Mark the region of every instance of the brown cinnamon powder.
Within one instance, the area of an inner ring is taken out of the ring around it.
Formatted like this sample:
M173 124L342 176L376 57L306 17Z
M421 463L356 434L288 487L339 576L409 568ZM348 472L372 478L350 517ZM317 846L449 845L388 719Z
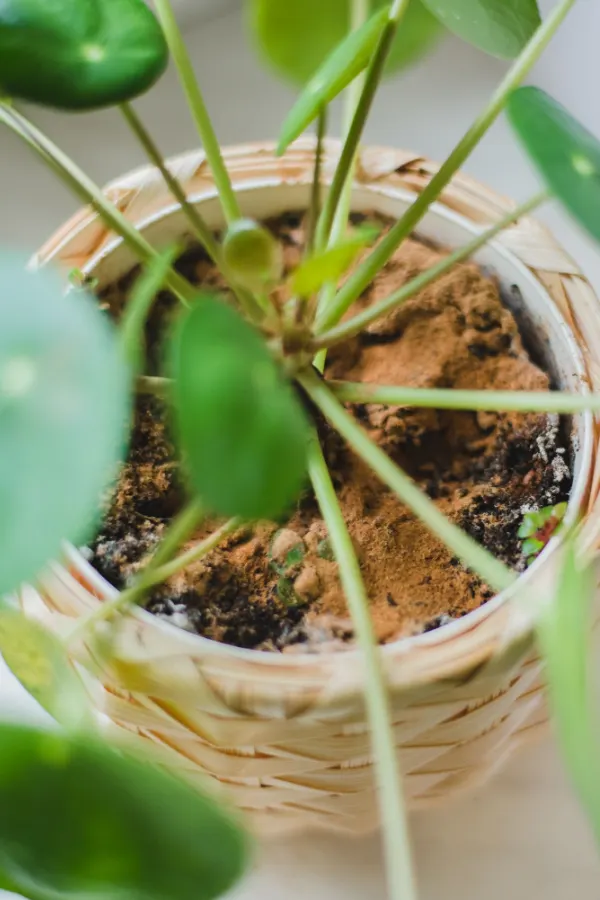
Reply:
M350 407L373 439L429 493L441 510L509 564L523 568L517 532L524 510L547 505L568 497L570 477L556 417L409 409L374 405ZM266 524L237 536L151 596L150 609L181 626L238 646L297 651L345 647L352 638L352 627L323 521L309 489L284 525ZM548 390L549 377L528 358L513 315L502 303L497 284L473 264L460 265L359 337L331 351L326 377L405 386L516 390ZM454 558L324 423L320 423L323 444L345 517L359 557L378 638L385 642L434 627L476 608L492 596L492 592ZM116 585L124 584L164 531L165 524L182 502L178 473L159 402L148 398L139 400L132 449L115 498L93 550L93 563ZM360 301L361 308L382 298L440 259L443 254L413 239L405 243ZM297 217L283 217L271 225L284 244L288 266L299 257L303 233ZM181 262L204 283L218 281L213 269L195 253ZM114 311L122 304L123 285L104 299ZM208 521L195 538L208 534L217 523ZM172 304L162 298L161 317Z

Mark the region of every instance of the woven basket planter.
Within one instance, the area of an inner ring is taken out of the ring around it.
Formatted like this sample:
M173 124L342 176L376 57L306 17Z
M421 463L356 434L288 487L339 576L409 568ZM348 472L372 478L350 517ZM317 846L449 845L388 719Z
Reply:
M108 735L124 736L156 752L158 758L195 782L212 784L245 811L258 829L279 834L286 829L324 827L358 833L377 826L377 807L368 730L364 718L362 660L357 650L328 655L274 654L240 650L186 633L138 609L124 619L111 664L92 658L92 650L82 643L74 652ZM547 596L556 579L558 539L512 589L461 620L431 633L393 643L382 650L391 692L398 755L411 805L425 804L484 781L523 740L538 732L545 720L539 664L531 640L537 605L524 599ZM528 321L542 334L559 380L566 389L585 391L600 383L600 309L590 286L550 235L532 219L522 219L475 258L494 269L505 286L518 285ZM307 205L312 174L313 143L300 140L283 159L275 159L271 144L231 148L225 156L246 214L259 218ZM75 549L67 547L62 561L51 566L36 586L22 590L24 610L61 633L116 592ZM436 170L435 165L411 153L374 148L362 152L355 189L354 208L398 216ZM43 248L36 260L40 265L51 260L94 274L104 286L134 265L130 252L107 231L92 211L81 211ZM512 208L512 203L464 176L457 176L417 232L446 246L456 246ZM186 224L156 172L146 167L107 186L107 194L157 247L183 236ZM573 419L576 472L569 516L585 515L585 541L592 550L599 538L598 499L597 426L590 414ZM202 153L192 153L173 160L171 166L213 227L221 224L213 183ZM323 177L330 178L339 146L328 143Z

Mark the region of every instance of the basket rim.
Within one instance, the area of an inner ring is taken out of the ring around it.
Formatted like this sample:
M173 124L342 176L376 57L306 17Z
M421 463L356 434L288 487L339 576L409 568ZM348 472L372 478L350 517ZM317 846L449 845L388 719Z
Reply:
M284 666L287 670L344 661L353 662L362 653L357 646L338 652L280 654L235 647L186 631L138 607L128 611L128 616L176 638L201 655L255 663L260 662L261 667ZM379 648L384 658L407 656L414 650L432 649L463 638L500 610L513 606L514 597L542 569L546 567L563 542L557 535L530 568L519 575L514 584L462 618L430 632L397 639ZM489 243L496 253L508 259L537 290L547 295L549 307L564 331L576 366L581 394L591 393L581 347L573 330L556 305L549 290L536 275L513 251L494 240ZM224 148L223 156L229 162L268 154L273 160L273 173L261 177L235 178L235 192L250 192L259 188L277 189L288 182L301 183L301 178L287 178L274 154L275 141L250 144L239 144ZM572 521L576 518L583 503L593 461L593 416L589 411L579 415L583 421L584 442L580 449L582 463L576 484L569 498L568 517ZM39 252L33 261L36 266L58 256L82 224L98 217L88 211L75 214ZM73 545L64 543L65 557L105 599L119 594ZM136 188L157 174L153 166L143 165L112 181L104 188L105 192ZM357 184L374 192L413 200L417 192L386 184L383 178L366 179L359 174ZM480 225L439 201L431 206L432 212L454 222L471 234L480 233ZM158 210L134 221L141 232L155 222L167 218L180 210L180 205L170 197ZM107 256L123 243L121 238L113 237L81 267L87 275ZM189 151L167 160L170 167L198 165L205 161L204 153L197 151ZM534 604L527 615L519 617L517 628L511 630L510 638L516 640L531 632L535 619ZM217 197L216 189L205 177L206 186L188 192L189 199L196 204ZM506 199L476 180L459 174L473 191L480 190L506 204ZM326 162L333 162L340 147L340 141L328 139L325 146ZM399 153L414 160L424 160L423 156L371 145L368 149L371 153ZM315 140L304 138L295 142L291 150L314 153ZM499 640L507 622L501 620L483 645ZM330 183L331 176L326 166L323 173L323 183ZM578 277L585 279L579 268L575 267Z

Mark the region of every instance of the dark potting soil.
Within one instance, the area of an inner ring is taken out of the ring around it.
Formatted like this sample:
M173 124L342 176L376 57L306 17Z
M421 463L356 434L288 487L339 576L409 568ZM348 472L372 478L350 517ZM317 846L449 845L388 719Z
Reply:
M230 537L219 549L154 591L147 606L152 612L188 630L241 647L291 652L345 648L353 641L353 631L325 527L311 490L307 488L291 518L283 523L264 523ZM572 480L559 417L412 409L373 405L349 406L369 435L428 492L440 509L499 558L521 571L525 566L517 533L525 512L567 499ZM473 264L462 264L360 336L330 351L326 377L416 387L452 387L464 389L549 390L549 377L529 356L512 313L503 304L497 283ZM386 642L435 628L478 608L493 592L455 558L322 422L322 440L342 508L357 550L379 641ZM131 449L92 551L92 564L116 587L125 586L161 537L171 517L182 507L185 495L163 405L155 397L138 398ZM361 309L385 296L441 258L444 254L414 239L406 242L356 305ZM158 371L162 335L178 308L175 300L164 292L157 302L146 332L150 371ZM302 216L290 214L268 223L283 245L288 269L300 262L303 242ZM199 248L192 248L179 259L179 269L198 285L222 287L220 278ZM117 318L137 273L133 273L102 294L101 303ZM190 544L210 533L219 522L205 522Z

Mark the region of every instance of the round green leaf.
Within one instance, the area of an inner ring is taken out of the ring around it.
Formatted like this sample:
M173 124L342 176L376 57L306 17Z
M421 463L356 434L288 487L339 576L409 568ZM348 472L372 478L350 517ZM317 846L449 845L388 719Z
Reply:
M132 900L211 900L228 890L243 871L247 855L246 839L236 825L211 801L188 784L147 763L119 753L81 735L70 736L3 724L0 728L0 882L34 900L126 898Z
M123 448L128 402L128 375L109 323L84 291L65 292L59 274L46 269L33 273L25 270L26 259L0 252L0 430L2 451L0 455L0 596L35 576L45 563L58 555L63 538L78 543L90 537L103 491Z
M40 705L65 727L78 728L90 725L92 717L90 705L82 683L66 654L64 645L45 628L15 610L2 610L0 614L0 652L6 664L23 686Z
M543 91L533 87L526 87L513 92L508 103L508 117L529 154L549 186L566 208L593 237L600 242L600 141L589 132L558 103Z
M519 55L541 23L537 0L421 0L424 4L449 30L468 42L494 56L510 59Z
M0 0L0 89L6 94L36 103L71 110L89 110L126 101L146 91L164 71L168 60L168 50L161 28L153 14L142 0L14 0Z
M259 49L267 61L282 75L293 82L303 84L313 77L338 45L344 40L350 29L350 0L256 0L250 0L250 21ZM436 18L422 5L421 0L413 0L402 21L388 59L386 70L388 74L410 65L430 49L441 30ZM370 0L371 13L390 6L389 0Z
M270 231L251 219L239 219L232 224L227 231L223 243L223 255L226 266L239 283L251 289L260 289L279 280L283 267L283 259L281 246Z
M203 295L194 308L180 319L170 346L176 425L193 486L207 506L216 513L230 516L239 515L247 519L276 519L297 498L305 475L308 429L306 417L297 396L276 365L259 334L223 301Z
M349 33L327 58L308 82L284 122L277 151L279 155L318 117L322 109L340 94L367 66L374 52L388 19L388 9L383 9L374 15L360 28Z

